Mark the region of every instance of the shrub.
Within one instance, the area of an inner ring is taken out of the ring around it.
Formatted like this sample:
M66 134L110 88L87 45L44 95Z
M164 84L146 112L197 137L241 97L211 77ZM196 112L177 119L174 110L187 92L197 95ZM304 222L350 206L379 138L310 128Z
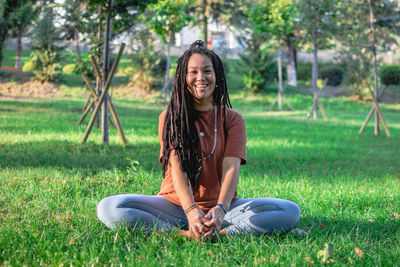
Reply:
M320 78L324 80L327 79L327 85L333 86L337 86L340 85L343 80L344 73L343 69L337 66L325 66L320 69L320 75L319 73Z
M267 52L264 46L265 39L263 35L255 32L253 32L250 40L246 40L247 48L245 53L240 55L241 60L240 65L241 69L242 79L244 83L247 90L255 92L259 92L262 91L267 83L273 81L273 79L277 77L277 70L276 63L272 55Z
M75 74L76 72L76 65L74 64L66 64L62 69L62 73L65 74Z
M34 70L35 68L35 64L32 60L28 60L30 61L25 62L22 68L22 71L25 72L29 72Z
M381 66L379 69L379 74L380 80L383 85L399 85L400 83L400 66L396 65L389 65L385 66Z
M132 62L133 63L131 67L127 67L124 72L130 77L131 77L131 81L134 86L142 89L148 91L161 86L162 82L165 72L166 61L166 57L159 52L153 50L153 46L148 48L140 49L131 54Z
M32 57L32 62L34 62L35 68L33 71L36 79L42 82L49 81L53 82L57 81L61 73L61 66L58 62L58 57L57 52L52 52L48 50L35 50L31 53Z

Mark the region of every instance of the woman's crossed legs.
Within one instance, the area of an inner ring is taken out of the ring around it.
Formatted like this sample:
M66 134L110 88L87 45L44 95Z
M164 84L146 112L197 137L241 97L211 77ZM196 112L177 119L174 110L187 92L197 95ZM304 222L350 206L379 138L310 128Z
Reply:
M99 219L108 227L114 229L118 226L127 225L135 230L137 226L143 227L145 231L156 229L162 231L171 230L177 227L187 227L188 223L183 210L180 206L173 203L160 196L154 196L130 194L124 194L104 198L98 205L97 210ZM230 208L225 217L222 227L230 235L251 233L250 234L257 235L279 231L287 231L296 225L300 217L300 210L296 204L287 200L271 198L254 198L250 199L240 199L232 203Z

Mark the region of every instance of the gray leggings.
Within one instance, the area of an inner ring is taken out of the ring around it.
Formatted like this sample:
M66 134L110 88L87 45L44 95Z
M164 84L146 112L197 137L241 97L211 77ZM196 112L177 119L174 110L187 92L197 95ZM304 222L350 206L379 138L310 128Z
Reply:
M177 227L183 228L187 228L188 222L181 206L175 204L160 196L155 196L131 194L123 194L105 198L99 202L97 209L99 219L109 228L114 229L118 226L127 225L134 229L140 224L143 230L157 229L162 231L167 230L171 230ZM271 198L254 198L250 199L240 199L235 201L231 204L230 209L225 216L222 228L232 235L249 233L255 235L280 231L287 231L296 225L300 217L300 208L294 203L287 200Z

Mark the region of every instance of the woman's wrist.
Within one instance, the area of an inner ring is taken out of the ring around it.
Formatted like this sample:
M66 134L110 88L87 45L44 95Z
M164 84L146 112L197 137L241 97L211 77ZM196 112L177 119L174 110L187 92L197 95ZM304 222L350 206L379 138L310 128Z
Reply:
M225 215L227 212L227 211L223 204L217 203L216 206L220 207L223 211Z
M192 210L200 208L197 206L198 205L194 203L185 209L184 210L185 215L189 215L187 214L190 213Z

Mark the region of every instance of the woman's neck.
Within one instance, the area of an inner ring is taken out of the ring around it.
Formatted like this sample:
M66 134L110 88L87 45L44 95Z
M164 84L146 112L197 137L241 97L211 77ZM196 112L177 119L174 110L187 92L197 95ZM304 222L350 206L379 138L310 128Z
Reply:
M206 111L212 109L214 105L213 106L212 99L208 99L208 100L203 102L199 102L195 100L194 103L194 108L199 111Z

